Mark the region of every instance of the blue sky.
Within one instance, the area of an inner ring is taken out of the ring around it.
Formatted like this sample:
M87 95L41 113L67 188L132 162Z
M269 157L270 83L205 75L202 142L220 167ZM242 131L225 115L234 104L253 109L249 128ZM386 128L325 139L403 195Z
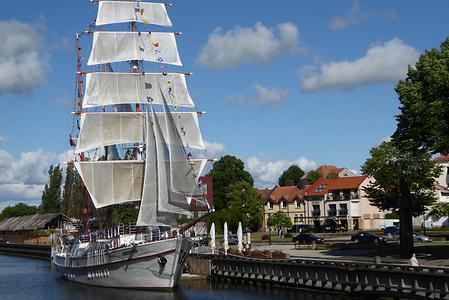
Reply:
M226 152L243 159L259 187L273 185L281 172L295 162L306 170L324 164L344 166L357 171L367 158L371 148L392 134L396 126L394 115L398 113L398 101L393 87L404 76L408 64L413 64L423 50L437 47L449 34L449 1L243 1L189 1L173 0L169 13L175 28L171 29L149 27L154 31L180 31L184 33L178 40L178 47L184 66L181 70L193 72L188 82L191 94L199 110L208 112L200 121L210 156L218 157ZM4 2L0 11L0 36L8 37L0 47L0 175L0 207L20 201L38 204L49 164L66 160L68 134L72 125L71 113L75 94L75 64L74 41L75 33L82 30L94 20L97 8L87 0L67 1L36 1L26 0L19 7L11 1ZM83 56L87 60L89 43L86 38L83 44Z

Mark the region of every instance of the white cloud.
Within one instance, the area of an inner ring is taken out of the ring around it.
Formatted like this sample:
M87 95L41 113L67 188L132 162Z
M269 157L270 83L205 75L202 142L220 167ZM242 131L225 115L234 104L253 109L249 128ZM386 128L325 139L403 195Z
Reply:
M301 86L304 91L314 91L328 89L334 87L338 87L342 89L349 89L360 85L377 83L395 81L404 78L407 72L408 65L414 65L419 56L418 51L412 47L405 44L399 39L395 38L383 44L375 45L369 48L366 55L353 61L342 61L326 63L321 63L317 72L317 66L307 66L301 69L300 74L300 82Z
M227 97L228 102L236 104L246 104L264 106L269 105L273 105L281 103L287 98L288 94L287 90L265 87L259 84L256 84L252 87L254 91L254 96L249 96L241 94Z
M33 151L22 152L19 158L14 158L11 154L4 150L0 149L0 210L9 205L14 205L19 202L23 202L32 205L39 205L41 200L42 191L48 180L48 170L51 164L61 163L68 160L72 150L57 155L53 153L44 151L40 149Z
M37 87L42 84L45 78L45 73L49 70L48 59L48 54L42 50L42 45L43 39L36 27L31 25L14 20L8 21L0 21L0 35L2 39L0 46L0 94L7 92L19 94L25 94L30 93Z
M398 16L394 12L390 10L382 11L378 11L374 10L370 12L362 12L360 4L358 1L353 1L352 7L342 16L337 16L330 22L329 27L332 30L342 30L348 27L352 26L357 25L371 18L397 20Z
M293 54L301 51L299 39L299 31L296 25L292 23L284 23L280 24L274 28L269 28L260 23L256 23L254 28L246 27L236 27L230 31L224 32L220 27L211 33L207 42L203 47L196 61L198 64L211 69L229 69L244 64L269 64L281 56L287 54Z
M307 171L317 168L317 164L313 161L307 159L301 156L295 161L280 160L276 161L270 161L264 158L257 156L252 157L245 158L245 163L246 169L250 172L254 179L256 187L271 187L277 184L280 175L289 167L294 164L298 165L302 170Z
M197 158L217 159L222 156L225 152L225 146L222 144L217 142L213 142L205 140L205 150L197 150L193 151L194 157Z
M0 135L0 142L5 142L7 140L7 136L4 136Z
M360 6L359 2L355 1L354 1L352 6L350 10L348 10L344 16L338 16L333 19L329 25L330 29L335 30L341 30L347 27L358 24L364 19L367 17L365 15L361 13Z

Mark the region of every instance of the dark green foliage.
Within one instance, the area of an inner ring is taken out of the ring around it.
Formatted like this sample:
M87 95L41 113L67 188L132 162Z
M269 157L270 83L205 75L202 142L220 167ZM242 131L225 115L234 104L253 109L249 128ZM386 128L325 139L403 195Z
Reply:
M42 197L42 202L40 208L40 212L45 213L60 212L61 207L61 193L62 175L62 171L59 164L55 167L51 165L48 172L49 176L49 183L44 186Z
M332 179L336 177L335 173L333 172L329 172L327 176L325 177L328 179Z
M415 68L409 67L406 79L399 82L396 88L397 93L401 102L400 113L396 118L398 122L397 129L393 136L394 141L400 149L426 149L434 153L449 153L449 39L446 39L441 45L440 49L432 49L424 52L417 63Z
M83 207L83 203L81 187L81 179L73 164L68 164L66 171L65 182L63 190L63 196L61 206L61 211L65 214L70 217L78 218L78 219L82 217Z
M238 225L238 222L242 222L242 227L249 227L252 231L256 231L260 228L262 221L262 215L264 203L261 197L253 187L248 182L238 182L230 185L226 194L228 200L229 200L227 208L216 211L211 217L210 221L215 223L217 232L222 233L223 231L223 226L224 222L228 222L228 227L231 232L236 233Z
M413 153L407 152L403 152L396 148L393 142L383 142L380 146L373 148L370 152L371 156L362 167L362 171L364 175L373 177L375 179L365 190L372 204L383 210L388 210L392 209L396 212L399 208L398 201L402 195L400 189L400 178L402 177L410 190L411 210L413 215L416 216L423 214L427 206L431 205L436 200L435 195L433 190L434 178L439 176L440 168L430 159L430 155L426 152L422 151L418 151Z
M267 221L267 225L268 227L272 227L277 231L282 228L291 228L292 226L292 222L289 216L283 212L279 211L273 214L269 217Z
M294 185L298 184L300 179L305 173L300 167L296 165L293 165L283 172L279 178L278 183L281 186L285 186L289 180L293 181Z
M0 221L1 221L8 218L20 216L36 214L39 210L38 207L34 206L30 206L26 204L22 203L19 203L14 206L9 206L3 209L3 210L0 214Z
M228 155L221 157L218 161L213 164L213 169L206 176L213 176L214 202L214 206L217 211L228 207L228 200L226 194L230 185L237 182L246 182L253 186L254 182L252 177L244 168L244 163L239 159L233 156Z
M124 204L122 205L116 205L112 207L113 212L112 214L113 224L124 224L126 225L131 224L135 224L137 220L138 213L136 208L135 205L131 204Z
M399 214L397 212L393 212L391 213L386 213L385 215L385 219L399 219Z
M243 182L237 182L230 185L226 194L226 198L228 199L228 210L230 211L229 220L229 228L234 231L237 231L238 221L242 222L242 227L248 227L253 231L257 231L262 223L262 214L264 207L264 203L258 192L247 182L241 181Z
M312 184L322 176L317 172L315 171L311 171L307 174L306 178L309 184Z
M449 203L445 202L437 202L432 208L430 212L430 215L433 215L441 218L442 217L449 217Z

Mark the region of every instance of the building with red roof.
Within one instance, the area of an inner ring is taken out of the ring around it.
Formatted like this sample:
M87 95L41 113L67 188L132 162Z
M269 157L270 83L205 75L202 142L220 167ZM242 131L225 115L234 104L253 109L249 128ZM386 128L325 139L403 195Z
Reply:
M302 190L293 185L294 186L276 186L272 189L258 189L259 194L261 195L265 202L263 229L267 231L267 220L272 214L278 211L286 213L291 219L293 225L306 225L306 221L304 217L306 212L306 208L304 198L305 190Z
M306 189L304 197L306 204L306 218L310 221L308 223L317 227L322 225L330 219L339 226L355 230L361 229L365 230L378 228L380 220L384 218L384 213L380 211L374 206L372 206L366 197L363 188L370 184L370 178L363 176L351 176L353 177L320 178L313 184Z

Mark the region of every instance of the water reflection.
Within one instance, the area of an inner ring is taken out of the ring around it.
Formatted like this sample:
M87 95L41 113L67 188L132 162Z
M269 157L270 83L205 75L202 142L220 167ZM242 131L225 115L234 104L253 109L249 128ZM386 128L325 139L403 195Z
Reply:
M36 299L40 300L55 299L81 299L92 300L103 299L112 300L116 299L175 300L238 300L242 299L249 300L289 299L310 300L342 300L353 299L344 295L331 295L314 291L308 291L283 288L275 288L247 285L231 285L210 282L205 280L183 280L180 288L172 292L139 291L122 289L101 288L82 285L64 280L59 273L51 272L47 261L5 256L0 256L0 299Z

